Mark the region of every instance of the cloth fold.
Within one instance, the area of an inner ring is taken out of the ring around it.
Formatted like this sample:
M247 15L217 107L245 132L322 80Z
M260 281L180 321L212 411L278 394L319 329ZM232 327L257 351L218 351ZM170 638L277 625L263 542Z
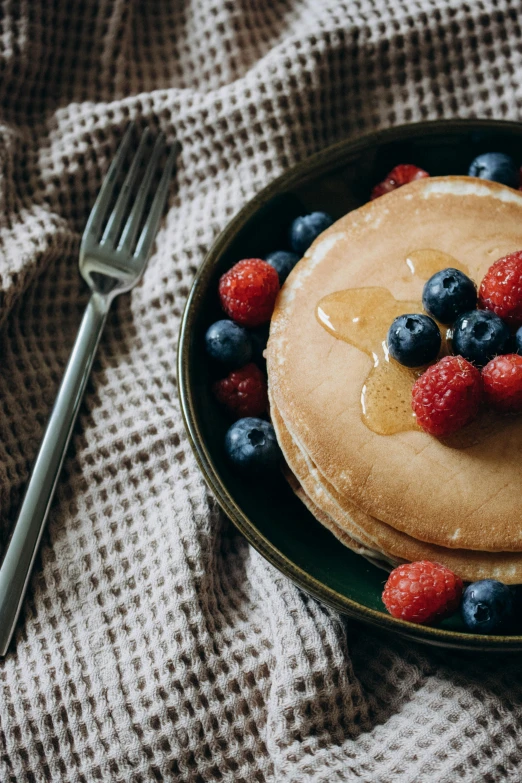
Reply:
M0 664L0 781L138 782L142 781L322 783L357 780L379 783L521 780L522 670L516 658L449 654L425 649L346 620L307 597L252 550L218 510L199 473L184 432L177 395L175 361L180 316L193 276L214 238L245 202L282 171L327 145L361 131L423 119L478 116L517 119L522 102L522 3L514 0L359 0L350 3L331 0L157 0L89 0L81 3L29 1L0 3L0 538L6 542L88 294L77 270L78 240L128 118L160 129L183 144L176 182L143 284L117 301L108 322L47 526L11 653Z

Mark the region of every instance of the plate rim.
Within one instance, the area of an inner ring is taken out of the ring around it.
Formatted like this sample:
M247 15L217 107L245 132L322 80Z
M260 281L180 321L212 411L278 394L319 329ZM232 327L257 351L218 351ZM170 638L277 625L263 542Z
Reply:
M516 131L522 135L522 122L488 119L461 118L449 120L445 119L404 124L388 128L366 132L335 143L295 164L264 187L237 212L215 239L205 256L194 278L184 307L179 330L177 357L178 392L183 420L190 445L201 473L221 508L247 540L263 557L299 587L323 603L343 614L415 641L448 648L497 652L516 652L522 650L522 635L488 635L468 633L410 623L366 606L338 592L314 577L291 560L266 537L258 529L232 498L214 466L198 424L192 391L190 362L191 352L191 329L195 316L198 300L202 297L207 279L212 274L215 263L252 215L283 189L288 190L313 168L318 172L332 161L346 153L355 153L361 149L412 137L456 132L466 128L490 130L501 129Z

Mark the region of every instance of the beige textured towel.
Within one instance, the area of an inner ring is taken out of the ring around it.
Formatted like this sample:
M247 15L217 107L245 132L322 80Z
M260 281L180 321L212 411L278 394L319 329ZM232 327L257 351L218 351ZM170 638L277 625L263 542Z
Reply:
M522 679L517 657L449 656L388 638L340 618L302 594L252 550L221 515L206 490L184 435L176 389L175 356L180 315L193 275L214 237L248 198L293 163L354 132L412 120L458 115L518 118L522 101L521 1L495 0L189 0L114 1L4 0L0 15L0 309L0 531L6 539L86 300L77 270L78 242L90 208L128 117L162 128L183 145L177 184L142 286L117 301L107 327L43 541L12 652L0 665L0 781L143 782L155 781L272 783L515 781L521 780Z

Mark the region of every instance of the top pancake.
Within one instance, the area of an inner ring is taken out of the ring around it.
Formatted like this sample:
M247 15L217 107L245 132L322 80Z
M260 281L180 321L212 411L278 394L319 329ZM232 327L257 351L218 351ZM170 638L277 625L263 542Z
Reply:
M468 448L452 448L436 438L415 430L384 436L371 432L361 420L360 391L373 362L367 354L328 333L315 318L316 303L325 295L348 288L382 285L400 300L420 300L424 280L407 274L406 259L411 252L428 248L448 253L467 266L471 275L478 283L489 266L498 258L522 247L522 194L492 182L463 177L421 179L347 214L319 237L293 271L279 295L272 320L267 353L269 380L273 400L318 469L340 494L346 496L366 512L413 537L443 546L488 551L522 551L522 515L518 508L522 492L522 416L503 419L487 439Z

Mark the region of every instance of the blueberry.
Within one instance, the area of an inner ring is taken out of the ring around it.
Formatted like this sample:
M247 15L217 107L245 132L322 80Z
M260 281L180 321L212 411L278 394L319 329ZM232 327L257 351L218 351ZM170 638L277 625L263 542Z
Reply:
M519 620L522 616L522 585L518 584L516 585L511 585L510 588L512 600L512 615L514 620Z
M510 156L504 153L494 152L488 152L480 155L474 159L469 168L468 175L494 181L509 186L513 188L517 188L519 184L519 170L514 161Z
M231 368L238 368L248 363L252 355L252 345L250 336L246 329L230 320L225 319L216 322L210 326L206 333L205 340L206 349L209 356L214 360Z
M511 618L513 602L512 593L509 587L498 581L489 579L485 579L471 584L464 590L461 606L461 613L464 624L469 630L481 633L490 633L506 624Z
M252 359L259 364L264 364L265 362L263 355L265 349L268 341L269 331L269 325L267 324L251 330L249 333L252 345Z
M268 422L262 419L251 417L247 417L238 420L228 430L225 437L225 450L229 459L235 467L250 475L257 475L272 471L278 466L281 454L273 426Z
M322 212L314 212L307 215L296 218L292 223L290 228L289 237L291 248L301 257L317 237L333 223L333 219L329 214Z
M461 315L454 324L452 339L453 353L461 356L479 366L484 366L488 361L496 356L505 352L510 336L509 328L497 315L490 311L475 310Z
M420 314L406 314L395 318L388 332L387 340L389 352L393 359L406 367L418 367L428 363L437 357L441 344L441 336L438 326L430 317Z
M425 284L422 299L423 305L428 314L443 324L451 324L457 316L476 307L477 291L474 282L462 272L453 268L448 268L434 274Z
M299 255L290 251L278 250L280 251L275 251L266 256L265 260L275 268L279 276L280 285L282 285L294 267L300 259Z
M517 354L522 355L522 327L520 327L516 332L514 336L514 339L515 343L514 350Z

